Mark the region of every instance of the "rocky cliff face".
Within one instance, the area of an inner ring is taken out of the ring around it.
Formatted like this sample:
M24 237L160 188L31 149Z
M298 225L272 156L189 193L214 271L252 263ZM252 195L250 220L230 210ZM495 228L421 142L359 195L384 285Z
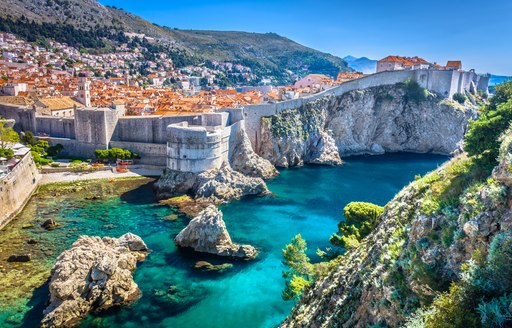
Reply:
M412 95L404 84L383 86L349 92L339 97L330 95L323 97L296 110L288 110L262 120L261 140L259 145L260 155L275 165L285 167L300 165L306 163L329 164L341 163L340 156L359 154L379 154L385 152L407 151L424 153L431 152L448 154L454 150L466 131L468 120L476 116L476 108L470 105L463 106L431 94L424 96Z
M435 171L415 181L405 188L386 206L377 228L358 246L332 262L330 272L318 278L313 287L307 290L282 327L366 327L373 325L399 327L421 306L428 306L436 295L447 290L451 282L463 280L463 268L481 254L487 254L491 244L509 234L512 228L511 157L512 132L509 130L501 146L499 162L489 178L490 171L473 158L469 158L464 154L459 155Z
M140 297L140 290L133 280L132 273L136 268L136 263L144 259L148 250L141 238L128 232L119 238L81 236L70 248L59 256L53 269L49 287L50 293L50 304L44 311L44 317L41 323L41 327L69 327L77 325L90 311L99 311L130 302Z

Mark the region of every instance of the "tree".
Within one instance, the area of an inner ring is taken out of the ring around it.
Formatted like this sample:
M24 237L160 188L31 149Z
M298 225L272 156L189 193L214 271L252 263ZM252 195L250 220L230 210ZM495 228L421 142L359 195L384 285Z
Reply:
M31 131L25 131L23 135L22 140L26 145L33 146L37 144L37 140L34 135Z
M346 249L356 248L361 240L373 231L379 222L379 218L384 211L383 207L371 203L363 202L350 202L344 209L344 213L345 221L341 221L338 225L338 232L332 235L330 239L331 244L342 247Z
M452 97L454 101L456 101L461 104L464 104L467 99L466 95L465 95L462 93L454 93Z
M301 295L305 287L309 286L311 283L313 269L309 258L306 254L307 248L307 244L300 234L298 234L293 238L291 243L287 245L282 251L284 259L282 263L290 269L282 272L282 276L286 279L285 283L285 287L282 293L282 298L285 300L298 299Z
M14 153L15 152L11 149L0 148L0 157L5 157L3 158L9 159L13 157Z
M0 117L0 148L5 149L9 143L14 143L19 142L19 136L9 125L7 120L3 118Z

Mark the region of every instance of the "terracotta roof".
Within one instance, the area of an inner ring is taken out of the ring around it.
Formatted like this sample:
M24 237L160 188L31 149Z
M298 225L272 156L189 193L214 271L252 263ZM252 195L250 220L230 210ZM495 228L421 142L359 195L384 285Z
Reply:
M457 68L462 66L462 64L460 60L458 61L448 61L446 67L457 67Z
M60 110L73 108L76 104L77 107L83 107L83 105L75 101L69 97L57 97L53 98L42 98L37 101L45 107L51 110Z
M19 96L0 96L0 103L10 104L17 105L21 105L28 106L33 104L34 102L30 99L25 97Z
M414 65L422 63L429 64L425 59L415 56L417 57L410 57L392 56L388 56L378 61L381 62L398 62L402 63L405 66L414 66Z

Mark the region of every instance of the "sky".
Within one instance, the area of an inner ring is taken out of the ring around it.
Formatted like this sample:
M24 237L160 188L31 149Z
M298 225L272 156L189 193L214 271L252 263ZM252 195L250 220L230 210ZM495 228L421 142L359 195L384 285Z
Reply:
M501 75L512 75L512 0L431 0L425 1L363 0L295 0L291 1L277 0L239 1L193 0L99 0L103 5L113 5L140 16L154 23L180 29L228 30L252 32L274 32L307 46L342 57L349 55L379 59L389 55L420 56L431 62L445 64L447 60L462 60L464 69L476 68L477 72Z

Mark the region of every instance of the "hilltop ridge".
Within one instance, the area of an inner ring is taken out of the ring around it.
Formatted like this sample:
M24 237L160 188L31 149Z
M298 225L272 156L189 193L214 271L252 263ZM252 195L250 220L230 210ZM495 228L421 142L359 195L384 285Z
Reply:
M208 60L237 62L249 66L261 74L266 73L282 83L292 81L298 76L310 73L321 73L335 77L339 71L352 71L343 59L302 45L275 33L256 33L232 31L218 31L184 30L161 26L152 23L140 17L116 7L103 6L95 0L5 0L0 3L0 17L5 21L8 29L10 24L24 22L31 31L31 23L53 25L77 30L78 40L82 34L88 35L94 33L105 42L93 43L93 48L111 48L120 41L120 32L144 35L153 42L170 47L173 51L183 53L189 58L183 65L193 61L198 62ZM81 47L88 48L90 44L83 45L77 44Z

